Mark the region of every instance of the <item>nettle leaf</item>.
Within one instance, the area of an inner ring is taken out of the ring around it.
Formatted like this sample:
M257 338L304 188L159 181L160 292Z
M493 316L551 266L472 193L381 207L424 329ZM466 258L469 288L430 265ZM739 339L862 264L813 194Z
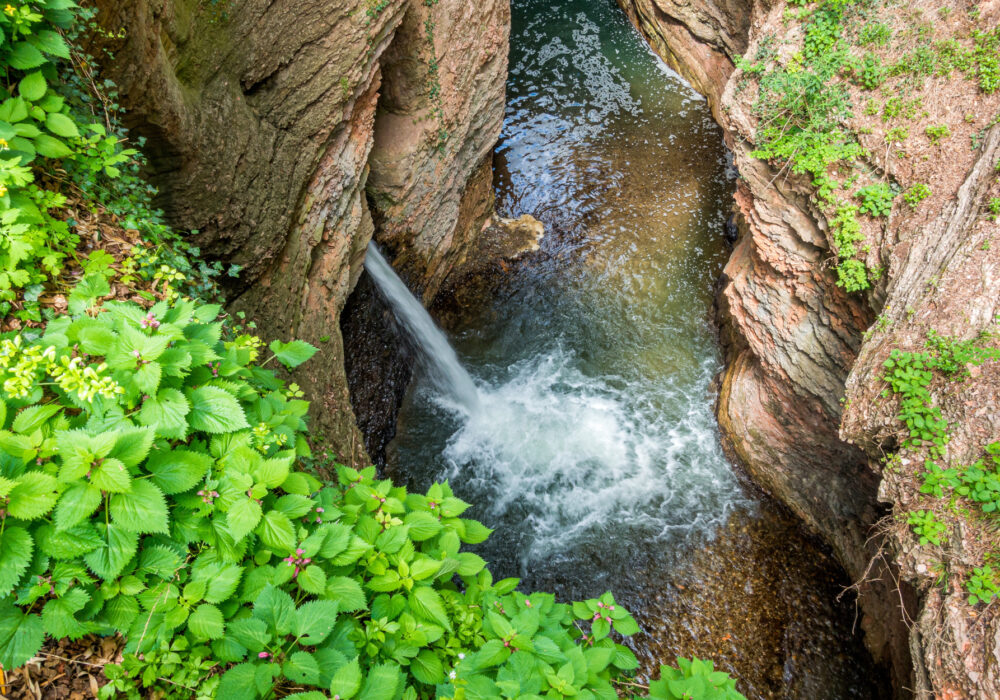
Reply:
M38 527L35 532L40 550L49 556L59 559L73 559L96 549L101 543L101 539L94 527L88 524L82 524L64 531L57 531L54 526L46 524Z
M401 680L401 674L398 664L385 664L373 667L369 669L359 697L362 700L393 700Z
M254 604L253 613L254 617L265 622L272 633L281 636L289 634L295 622L295 605L288 593L274 586L268 586L260 593Z
M255 529L262 516L261 506L253 499L240 497L230 507L227 513L227 526L234 541L238 542Z
M295 368L310 359L319 349L301 340L294 340L288 343L282 343L276 340L269 345L269 349L274 353L279 362L289 368Z
M198 640L220 639L223 635L225 626L223 615L215 605L206 603L198 606L188 619L188 627Z
M298 651L291 654L283 665L283 671L285 676L294 682L309 685L314 685L318 682L319 676L319 667L317 661L313 655L303 651Z
M256 530L256 532L266 546L280 553L287 553L294 550L296 543L294 529L290 520L283 513L272 510L265 514Z
M318 594L324 593L326 585L326 575L322 568L315 564L311 564L300 570L296 578L298 584L301 589L309 593Z
M104 579L114 579L121 573L125 566L136 553L138 542L138 534L126 529L115 523L107 524L97 522L95 526L101 539L101 545L84 556L84 560L90 569L98 576Z
M445 677L444 670L441 661L435 653L429 650L425 649L412 659L410 665L410 672L417 680L428 685L436 685L443 682Z
M110 506L110 513L115 524L136 533L168 533L168 510L164 495L157 486L147 480L134 480L130 492L123 494L116 494L111 497Z
M33 540L27 531L21 527L7 526L0 536L0 598L8 595L16 585L26 570L31 560L34 547Z
M338 610L337 603L327 600L316 600L304 604L297 609L295 617L293 633L300 638L301 643L310 646L314 646L323 642L332 631L337 620Z
M413 612L429 621L434 622L451 631L450 620L445 610L439 594L431 587L420 585L413 589L408 599L410 608Z
M131 468L139 465L148 455L152 445L154 434L150 428L130 428L118 432L114 446L109 454L111 457L119 459L126 467Z
M24 409L18 413L13 422L11 428L14 432L29 435L40 428L52 417L61 411L62 407L56 404L38 405L29 407ZM2 420L0 420L0 425L2 425Z
M76 618L76 614L89 602L90 596L80 588L74 588L67 592L63 597L49 600L45 605L42 612L42 619L46 633L54 639L69 638L74 640L84 636L90 632L91 628Z
M42 99L47 91L48 87L44 77L40 71L34 71L21 80L18 87L19 93L22 98L31 102L36 102Z
M203 596L208 603L220 603L230 598L236 590L243 573L242 567L235 564L226 565L218 564L207 568L208 574L206 580L206 590Z
M52 476L43 472L29 471L20 476L9 494L8 512L11 516L23 520L33 520L44 516L55 506L58 495L58 481Z
M156 396L145 400L139 413L139 422L156 430L157 435L170 439L181 439L186 435L188 428L187 417L191 410L191 406L187 398L178 389L166 388L159 391Z
M102 459L102 463L91 471L91 483L102 490L113 493L126 493L132 488L132 481L129 473L125 466L120 460L111 457Z
M188 422L193 429L211 433L223 433L236 431L249 427L243 410L236 398L221 388L210 386L205 386L189 390L186 395L191 405L191 410L188 416Z
M44 627L41 617L37 615L26 615L8 599L0 601L0 667L8 672L22 666L40 650L44 639Z
M27 70L38 67L46 63L47 61L41 52L29 43L25 41L19 41L14 44L7 58L7 63L13 68L20 70Z
M166 494L171 495L186 492L202 481L214 463L213 459L209 454L183 449L175 449L154 452L146 463L145 468L152 476L152 481Z
M436 535L443 527L441 523L436 517L429 513L424 511L414 511L407 514L403 520L405 524L409 526L409 535L412 540L416 542L424 541Z
M343 700L348 700L357 694L361 686L362 676L358 660L356 657L340 667L334 674L330 687L331 694L339 696Z
M69 48L65 41L57 32L46 29L41 29L33 33L30 40L35 47L45 53L66 59L70 58Z
M245 663L236 666L223 674L216 693L216 700L254 700L260 697L257 688L255 666L249 663Z
M326 597L337 602L340 611L351 612L368 609L367 600L359 582L355 579L342 576L328 578L325 593Z
M92 484L84 483L79 483L64 491L56 507L54 518L57 530L68 530L88 518L95 512L102 502L102 494L100 489Z
M238 620L231 621L226 628L226 633L237 643L254 653L264 650L271 640L271 635L268 631L268 625L264 620L253 618L243 618Z

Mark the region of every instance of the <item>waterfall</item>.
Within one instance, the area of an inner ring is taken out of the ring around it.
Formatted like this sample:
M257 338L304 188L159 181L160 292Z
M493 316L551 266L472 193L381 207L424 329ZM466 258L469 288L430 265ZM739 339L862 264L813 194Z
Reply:
M379 251L373 240L368 246L364 266L390 305L396 317L415 341L425 360L430 378L437 389L456 402L470 414L479 402L479 392L471 376L462 366L456 354L445 336L419 301L408 289Z

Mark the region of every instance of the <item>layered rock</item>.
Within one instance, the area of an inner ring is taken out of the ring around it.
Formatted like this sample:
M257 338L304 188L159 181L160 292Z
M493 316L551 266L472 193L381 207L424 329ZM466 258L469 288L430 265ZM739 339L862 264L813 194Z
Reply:
M894 405L881 398L883 362L892 348L920 349L930 328L969 339L990 328L1000 303L999 255L988 239L997 227L982 217L985 201L997 194L998 128L988 122L1000 107L997 98L981 96L975 83L956 75L927 79L916 93L925 109L906 126L916 135L936 122L952 124L953 137L937 145L913 144L900 156L885 147L887 124L875 114L859 115L850 124L872 155L867 166L903 188L927 182L933 194L917 209L898 200L886 227L865 222L868 267L885 269L880 283L866 295L847 295L836 284L828 222L812 203L810 183L752 157L756 134L755 93L736 66L740 56L752 61L766 36L778 47L800 45L797 22L788 22L784 2L729 3L722 0L618 0L656 50L707 96L723 129L741 175L735 203L742 235L721 278L717 305L727 357L717 408L720 425L731 452L757 482L787 504L830 544L849 573L858 581L867 640L876 657L891 664L899 696L1000 697L995 671L999 645L992 616L981 619L962 602L961 576L950 575L943 590L930 582L941 573L907 528L879 518L887 502L896 515L918 506L913 474L883 469L882 460L898 434ZM972 462L983 444L1000 435L1000 411L996 411L997 368L984 368L968 387L941 397L946 417L954 423L950 454ZM962 533L948 552L957 569L972 567L975 533ZM983 8L979 26L995 26L998 9L995 2ZM910 21L930 24L947 15L934 6ZM957 395L967 391L980 400L963 400ZM951 23L963 21L956 5ZM954 119L957 104L968 116ZM865 102L852 87L856 105Z
M266 338L301 338L319 346L322 353L295 373L314 405L316 432L330 438L332 454L356 462L368 461L349 401L339 315L361 273L364 251L374 233L406 260L406 270L430 294L476 237L490 211L489 156L499 132L503 112L509 18L508 1L347 0L333 4L307 0L242 0L202 3L189 0L100 0L98 18L104 30L93 37L93 52L114 51L109 74L119 85L131 132L143 136L164 212L174 226L195 231L204 256L242 266L238 281L230 282L231 309L246 311ZM375 202L375 219L386 228L377 234L368 198Z

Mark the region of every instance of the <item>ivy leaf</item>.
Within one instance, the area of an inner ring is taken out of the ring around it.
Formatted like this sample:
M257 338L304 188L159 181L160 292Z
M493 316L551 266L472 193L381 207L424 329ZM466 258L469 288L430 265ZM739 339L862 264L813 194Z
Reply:
M75 124L71 118L64 114L59 112L54 112L47 115L45 124L47 129L55 135L65 138L74 138L79 137L79 132Z
M0 537L0 598L7 596L14 588L24 573L31 561L34 546L32 538L26 530L20 527L7 526Z
M96 523L95 526L101 539L101 545L83 557L88 566L95 574L104 579L114 579L119 575L137 550L138 536L135 532L129 531L114 523L108 524Z
M182 449L153 452L144 468L152 475L152 480L164 493L171 495L187 491L202 481L214 462L213 458L209 454Z
M434 622L451 631L451 623L445 611L439 594L432 587L422 585L413 589L409 597L409 605L412 611L429 621Z
M189 425L186 417L190 412L191 406L186 397L178 389L166 388L161 390L154 396L144 402L139 414L139 423L154 428L159 436L171 439L182 439L186 434Z
M26 615L9 599L0 602L0 666L7 672L21 667L39 651L44 640L44 626L39 615Z
M43 472L29 471L20 476L8 496L9 500L8 511L11 516L23 520L33 520L44 516L55 506L58 495L58 483L54 477Z
M276 340L269 344L270 350L274 353L279 362L289 368L295 368L310 359L319 349L301 340L294 340L288 343L282 343Z
M203 386L196 389L189 390L186 395L191 405L191 411L188 417L188 422L193 429L211 433L221 433L232 432L249 427L243 410L236 398L221 388L212 386Z
M281 512L272 510L265 514L256 530L264 545L280 553L293 552L296 543L294 529L290 520Z
M291 654L283 666L283 671L286 677L297 683L308 685L314 685L318 682L319 676L319 667L315 658L309 653L302 651L298 651Z
M23 41L19 41L14 44L7 58L7 63L13 68L20 70L28 70L45 64L47 61L41 52L36 48L27 42Z
M227 514L227 528L235 542L239 542L256 527L260 521L262 514L261 506L254 500L241 497L231 505Z
M342 576L328 578L325 593L326 597L337 602L340 610L346 612L351 612L368 609L367 600L357 579Z
M102 496L100 489L89 483L79 483L64 491L57 505L54 516L56 528L62 531L69 530L94 513L101 504Z
M220 639L224 633L224 619L220 610L214 605L205 603L198 606L188 619L188 628L198 640Z
M342 666L335 672L331 683L330 690L331 694L339 696L343 700L348 700L356 694L360 688L362 677L358 660L356 657Z
M115 524L136 533L155 533L168 534L168 511L164 495L157 486L147 480L140 479L133 482L129 493L112 495L110 503L110 512Z
M316 600L304 604L296 610L294 633L300 640L301 644L312 646L322 643L332 631L337 620L338 610L337 603L327 600Z

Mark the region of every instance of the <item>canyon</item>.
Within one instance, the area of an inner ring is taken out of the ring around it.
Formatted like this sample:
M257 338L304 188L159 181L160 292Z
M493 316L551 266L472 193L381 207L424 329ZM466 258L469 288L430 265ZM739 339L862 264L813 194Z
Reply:
M503 122L510 13L507 1L348 0L333 7L311 0L198 3L191 0L98 0L100 31L91 38L93 54L116 56L108 65L132 132L143 137L167 219L194 234L204 256L241 267L227 289L233 312L245 312L267 338L301 338L322 348L320 355L293 375L313 402L313 421L326 449L348 463L363 465L384 449L401 396L397 389L375 412L383 416L378 431L354 411L347 367L357 352L382 358L365 382L390 374L404 388L409 376L390 340L359 348L345 344L340 317L354 291L351 324L389 324L361 277L364 251L374 236L401 278L427 305L477 263L497 233L493 212L493 149ZM914 498L904 475L884 469L884 454L897 440L893 413L880 397L882 364L892 347L919 347L928 328L972 338L991 325L1000 309L1000 246L984 247L992 226L977 216L977 205L993 189L992 168L1000 156L1000 126L986 122L999 106L952 79L932 82L925 90L947 90L948 100L929 100L928 124L958 103L976 104L976 116L926 165L878 156L886 127L858 118L873 153L868 164L904 184L926 179L935 192L920 212L896 211L891 226L873 232L869 257L886 271L869 293L848 293L836 285L829 223L811 199L810 180L753 157L757 121L739 64L771 36L797 41L783 2L723 0L618 0L654 50L706 97L740 172L734 204L739 237L718 285L716 311L726 358L715 410L729 453L757 484L787 506L829 546L857 586L866 643L877 660L890 667L898 697L995 697L1000 695L1000 637L995 620L967 616L959 585L936 586L933 565L908 529L895 527L890 515ZM997 393L1000 371L987 365L962 397L946 397L949 417L962 426L949 449L969 456L1000 429ZM983 20L997 22L1000 3L983 3ZM969 564L968 548L957 543L953 557ZM967 149L969 135L984 132L977 150ZM937 164L934 175L915 172Z

